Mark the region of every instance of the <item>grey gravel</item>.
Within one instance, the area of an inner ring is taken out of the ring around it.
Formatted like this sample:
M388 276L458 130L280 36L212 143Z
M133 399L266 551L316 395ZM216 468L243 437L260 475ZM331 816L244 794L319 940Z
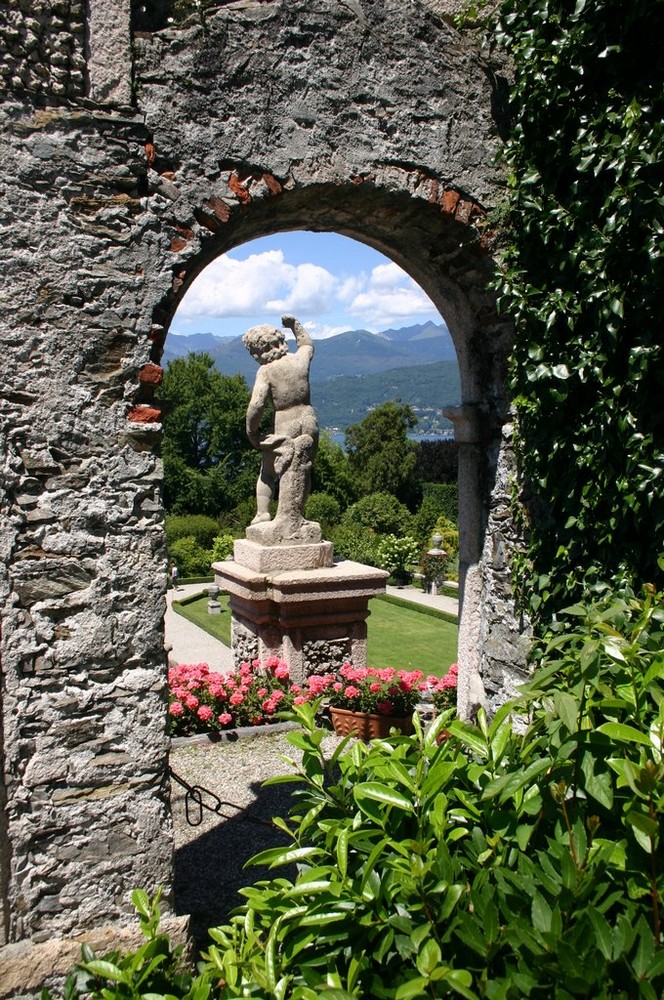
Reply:
M192 743L172 749L170 759L171 769L191 786L200 786L230 805L221 806L219 815L191 804L190 817L201 824L193 827L187 822L185 810L186 791L177 781L172 780L172 809L175 839L174 892L176 913L190 915L192 933L199 943L204 940L206 928L226 921L231 911L243 901L238 890L260 879L294 874L293 870L244 867L251 856L267 848L288 842L286 837L270 823L273 816L287 816L294 783L262 788L266 778L293 772L283 756L301 761L301 752L288 743L287 734L282 732L222 743ZM331 734L322 741L327 756L338 743L338 738ZM213 806L216 800L203 794L203 801Z

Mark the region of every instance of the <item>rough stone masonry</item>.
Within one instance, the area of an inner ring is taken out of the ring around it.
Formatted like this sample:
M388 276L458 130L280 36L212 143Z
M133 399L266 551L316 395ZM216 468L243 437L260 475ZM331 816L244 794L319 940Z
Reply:
M292 229L332 230L364 240L407 269L436 303L449 325L459 356L463 401L454 415L460 447L462 613L459 651L462 703L499 700L523 662L522 626L513 614L508 559L515 535L509 512L510 430L505 368L512 332L497 316L487 282L493 269L488 211L500 201L502 179L493 162L501 130L499 80L468 38L449 25L443 0L284 0L226 3L180 24L133 24L130 0L21 0L0 5L0 43L7 54L1 78L0 219L2 230L0 449L1 488L0 643L0 996L30 996L72 961L72 945L82 934L108 941L131 921L129 893L136 885L170 894L172 841L166 770L164 615L166 576L159 448L161 411L154 401L163 344L174 311L193 278L216 256L256 236Z

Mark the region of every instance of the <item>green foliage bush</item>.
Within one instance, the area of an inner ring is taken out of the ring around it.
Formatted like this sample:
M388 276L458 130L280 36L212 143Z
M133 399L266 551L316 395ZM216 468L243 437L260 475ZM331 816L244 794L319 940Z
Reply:
M416 539L409 535L401 536L391 534L382 538L378 546L377 555L380 566L393 574L403 574L410 571L413 566L417 564L420 549Z
M292 838L292 846L265 851L254 862L278 867L297 861L300 870L294 882L281 877L245 890L246 907L227 927L215 929L206 959L208 972L227 981L222 997L254 996L393 998L462 996L471 998L578 997L658 999L664 987L664 955L660 911L664 881L661 842L664 813L664 707L663 600L650 589L639 600L628 589L570 609L540 652L539 669L520 703L503 707L490 725L481 712L477 727L442 715L428 734L340 747L328 761L320 751L323 735L305 706L298 713L304 731L288 737L304 754L295 772L299 798L288 823L279 824ZM522 736L511 725L515 712L530 721ZM436 737L444 728L451 736L438 747Z
M440 517L444 517L455 526L458 522L458 488L456 484L425 484L422 503L413 520L414 532L422 548L427 549L431 547L431 540L436 528L436 523Z
M370 529L358 523L344 522L333 530L331 539L333 543L336 557L354 561L377 567L379 565L378 554L379 537Z
M215 538L219 533L219 522L213 518L202 515L167 515L165 520L166 538L169 549L174 542L186 537L193 537L201 548L211 549Z
M320 523L325 538L329 537L331 530L338 524L341 517L341 506L334 496L324 491L310 494L305 507L305 514L306 518Z
M663 3L626 4L620 0L531 0L505 0L498 37L507 48L516 69L511 105L515 123L507 149L510 224L503 270L498 282L501 305L514 321L517 333L512 362L512 378L518 421L520 462L527 485L523 497L529 557L514 574L529 613L545 625L560 607L582 594L587 570L594 567L601 578L664 579L656 561L664 534L664 410L661 405L663 345L661 330L661 292L664 282L662 164L664 157L664 93L661 70L661 39L664 29Z
M343 524L358 524L371 529L379 535L408 533L412 528L413 518L408 508L392 494L384 492L375 492L363 497L345 511L343 519Z
M159 996L202 1000L249 996L287 1000L447 997L517 1000L527 997L658 1000L664 990L663 901L664 768L664 598L649 585L638 598L627 586L616 592L598 587L592 601L566 609L538 649L534 676L519 699L501 709L490 724L481 709L475 726L442 713L426 733L415 714L416 735L363 743L345 739L327 759L321 749L326 732L316 727L314 703L295 709L301 728L287 737L303 756L290 775L271 781L295 783L295 802L288 820L274 819L292 844L260 852L253 863L278 868L297 863L296 878L276 877L242 890L246 901L228 925L212 929L196 982L182 976L166 941L159 938L145 898L140 906L152 921L153 949L100 960L88 954L70 983L67 1000L78 997L77 981L90 989L93 1000Z
M233 556L234 546L234 538L232 534L227 533L216 536L213 540L211 555L212 562L224 561L229 556Z
M436 521L435 530L440 535L442 539L440 547L448 555L448 561L453 560L458 555L459 545L459 531L455 524L445 517L441 517Z
M180 578L211 574L212 550L203 548L193 536L187 536L178 539L169 546L169 556L178 568Z

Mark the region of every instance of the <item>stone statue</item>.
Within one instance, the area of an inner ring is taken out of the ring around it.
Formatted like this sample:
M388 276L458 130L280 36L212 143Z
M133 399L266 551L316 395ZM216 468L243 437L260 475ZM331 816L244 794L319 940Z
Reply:
M319 430L316 416L310 402L309 370L314 352L314 343L300 322L291 316L282 316L283 326L293 331L297 345L295 352L289 352L285 339L285 331L269 325L252 327L243 337L243 343L260 365L246 415L247 436L253 445L262 452L262 465L256 488L257 514L246 532L247 539L267 545L321 542L320 525L304 518L303 511L310 489L311 467L317 449ZM261 439L259 429L267 401L272 401L274 409L274 431ZM274 520L270 519L269 505L279 482L277 511Z

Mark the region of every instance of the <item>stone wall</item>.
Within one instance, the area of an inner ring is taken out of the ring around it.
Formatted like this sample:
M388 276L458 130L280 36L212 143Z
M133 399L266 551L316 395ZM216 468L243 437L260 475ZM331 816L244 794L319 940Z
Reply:
M75 931L129 919L129 892L139 884L153 891L161 882L168 896L171 873L171 824L166 776L164 614L166 581L160 463L154 451L154 434L126 432L127 399L140 398L139 372L150 352L150 321L144 298L145 273L150 267L152 219L146 201L146 133L140 117L127 117L109 110L35 108L29 104L8 102L3 106L0 163L4 192L2 219L7 252L2 289L0 439L2 443L1 560L2 769L6 802L0 839L4 941L30 940L37 949ZM1 963L10 952L0 955L0 983L11 979Z
M0 65L0 92L27 92L58 98L77 99L85 94L85 0L12 0L0 3L0 51L4 52Z
M509 591L509 401L504 378L512 331L497 316L487 283L493 271L488 210L501 199L502 179L492 160L500 143L494 78L468 41L425 3L396 0L283 0L229 3L199 21L134 38L133 82L127 77L128 2L122 0L113 32L114 60L101 44L112 0L90 0L88 90L57 90L56 73L13 85L0 111L3 245L6 259L2 289L0 432L1 773L0 892L3 909L0 984L19 948L24 962L76 933L126 922L131 888L171 884L171 831L166 777L164 615L166 577L159 451L160 411L153 401L163 343L174 311L193 278L216 256L254 237L291 229L332 230L363 240L402 265L432 298L448 322L459 356L463 401L457 424L464 439L462 469L462 613L460 659L468 681L466 704L508 682L522 645ZM78 7L53 3L36 9L61 18ZM44 21L51 51L60 46L60 25ZM72 22L71 51L82 51ZM28 5L11 6L26 21Z

